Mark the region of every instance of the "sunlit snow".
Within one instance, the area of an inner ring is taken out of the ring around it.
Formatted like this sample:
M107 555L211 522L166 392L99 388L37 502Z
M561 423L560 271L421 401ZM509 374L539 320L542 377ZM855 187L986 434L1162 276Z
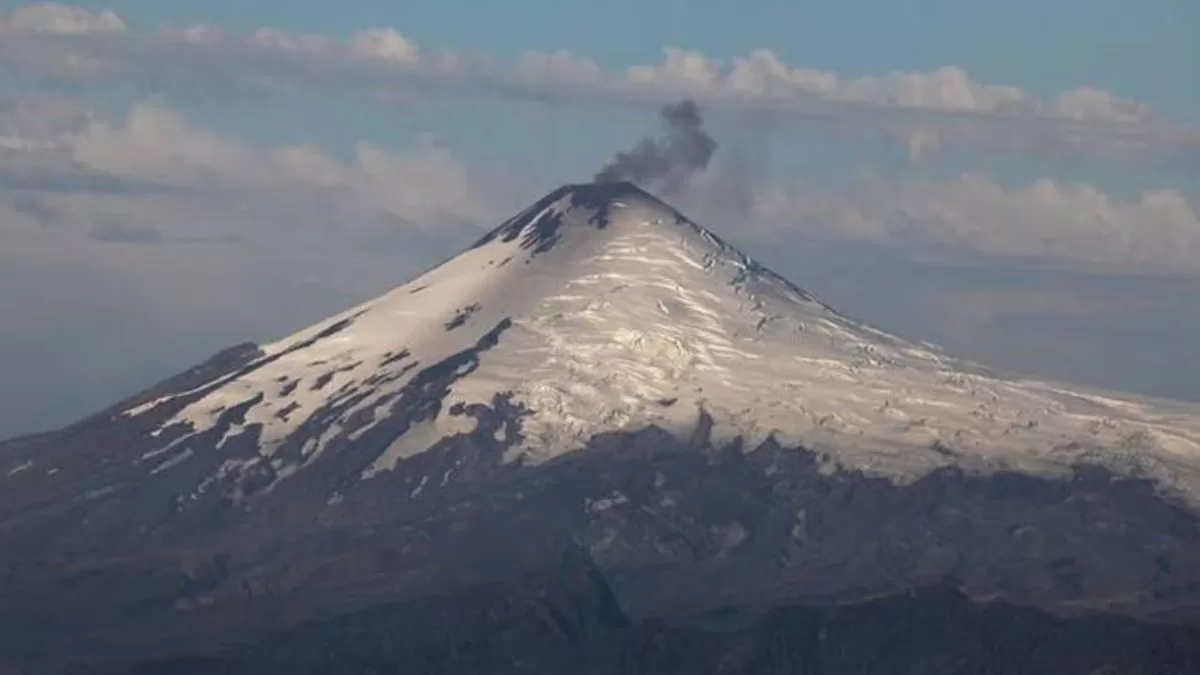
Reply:
M487 404L504 393L533 412L521 422L524 439L506 458L532 464L581 449L594 434L655 425L688 436L707 412L717 441L741 438L749 449L770 437L828 454L837 465L909 481L949 463L984 472L1002 468L1041 473L1063 473L1083 457L1121 472L1151 476L1200 503L1200 414L1195 406L1126 398L1042 382L1007 379L950 358L922 343L904 340L844 318L635 187L624 186L605 202L574 200L570 189L545 208L517 216L518 236L493 237L397 289L264 348L263 366L229 380L184 408L162 428L185 422L192 430L146 463L160 472L187 460L189 439L215 425L221 411L260 398L225 438L261 425L261 455L268 456L312 414L331 403L362 399L342 412L305 453L304 464L315 462L352 415L385 415L387 400L422 370L472 345L506 318L513 322L495 347L481 352L479 368L454 382L437 418L414 427L362 473L365 480L384 472L448 434L470 433L472 424L446 412L457 402ZM126 413L137 414L166 402L161 398ZM317 337L341 321L349 325L327 337ZM550 221L558 224L551 237L543 236Z

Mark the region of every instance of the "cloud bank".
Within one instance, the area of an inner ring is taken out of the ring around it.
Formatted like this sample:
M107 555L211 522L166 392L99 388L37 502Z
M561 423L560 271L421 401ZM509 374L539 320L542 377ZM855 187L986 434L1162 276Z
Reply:
M257 145L205 131L162 102L148 101L133 106L125 117L115 119L59 99L41 97L0 105L0 229L7 243L24 239L89 240L92 244L154 246L209 246L255 250L269 257L284 251L399 256L427 263L414 241L470 239L565 178L465 162L431 137L402 154L361 141L348 157L337 157L314 145ZM1093 185L1045 179L1008 185L979 170L946 179L865 173L845 184L766 176L739 185L745 196L729 200L722 189L738 168L718 164L697 177L681 201L695 217L720 230L725 220L738 218L738 228L762 237L814 235L919 247L1109 263L1126 267L1200 269L1200 209L1180 190L1162 187L1122 198ZM669 191L708 163L716 144L704 131L697 107L686 102L664 108L665 134L618 155L598 176L603 179L656 180Z
M724 64L695 51L668 47L663 62L614 71L571 53L529 53L511 64L467 52L428 50L390 27L371 28L344 39L265 28L244 35L209 26L135 28L113 12L94 12L53 2L19 7L0 17L0 64L27 77L76 84L119 82L159 93L195 95L281 95L308 91L349 93L388 105L448 96L478 96L576 106L616 105L657 107L687 97L713 111L742 115L762 125L786 128L818 124L835 133L876 136L898 142L916 159L945 150L1082 153L1195 166L1200 149L1200 128L1167 120L1146 104L1092 87L1079 87L1046 100L1015 86L979 83L960 67L948 66L928 72L898 72L854 78L786 63L772 50L759 49Z
M133 107L125 119L112 120L50 100L28 100L0 111L0 193L13 208L46 227L104 227L109 239L161 240L147 233L152 229L164 230L161 241L186 242L253 239L261 233L272 238L282 233L270 229L272 223L288 222L285 244L316 241L335 236L371 247L370 233L382 230L417 233L442 227L473 226L494 216L488 200L502 180L483 166L470 176L464 166L434 139L426 139L405 157L397 156L367 142L360 142L349 159L340 159L312 145L258 146L219 136L193 126L179 112L158 102L144 102Z
M1023 256L1092 263L1194 276L1200 268L1200 211L1182 191L1166 188L1147 190L1130 198L1119 198L1093 185L1042 179L1027 184L1005 185L984 171L972 171L948 180L886 177L867 172L849 186L816 186L797 181L784 181L755 188L750 201L751 220L777 227L791 226L808 233L896 245L917 250Z

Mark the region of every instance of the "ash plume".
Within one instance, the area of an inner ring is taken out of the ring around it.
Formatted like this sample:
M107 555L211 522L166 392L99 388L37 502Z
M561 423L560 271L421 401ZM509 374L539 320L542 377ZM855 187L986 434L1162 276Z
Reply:
M695 174L705 169L717 148L717 142L704 129L700 109L694 101L686 99L678 103L665 105L660 114L666 133L660 138L645 138L629 151L620 152L593 177L596 182L630 181L668 196L679 192Z

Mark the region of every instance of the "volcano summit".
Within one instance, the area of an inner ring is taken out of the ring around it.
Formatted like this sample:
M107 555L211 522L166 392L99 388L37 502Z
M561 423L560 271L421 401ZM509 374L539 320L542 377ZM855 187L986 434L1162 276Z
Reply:
M1188 615L1200 608L1200 408L1004 376L846 318L631 183L565 185L510 219L467 250L397 289L267 346L240 346L107 411L60 431L0 444L0 607L23 607L4 624L18 636L31 610L46 633L77 631L99 644L180 644L212 636L216 624L253 632L293 620L331 616L392 600L522 573L570 551L580 551L605 575L625 610L646 615L705 610L722 602L761 606L785 599L844 602L950 580L971 597L999 597L1056 611L1086 608L1139 616Z
M910 480L947 464L1047 472L1066 469L1084 457L1158 478L1170 489L1200 500L1200 424L1181 410L1169 410L1050 385L1000 379L954 361L925 345L908 342L843 317L630 183L567 186L555 191L478 242L473 248L389 293L264 348L245 368L189 391L169 393L123 411L127 417L184 404L152 433L168 442L138 460L154 474L183 468L206 441L220 450L244 436L258 452L230 458L196 487L242 494L246 477L269 475L268 488L360 438L396 413L422 410L360 474L367 480L449 435L474 433L478 425L470 410L502 398L523 411L504 460L534 464L578 450L598 434L656 426L687 439L708 416L713 441L756 447L767 439L823 450L836 465Z

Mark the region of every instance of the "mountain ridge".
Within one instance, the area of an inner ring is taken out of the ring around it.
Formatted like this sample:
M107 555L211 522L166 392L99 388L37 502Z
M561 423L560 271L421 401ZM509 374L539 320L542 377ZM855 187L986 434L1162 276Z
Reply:
M1043 382L1007 379L840 315L634 185L564 186L505 222L465 251L387 293L270 344L235 346L122 404L65 429L0 448L0 621L13 636L37 626L49 651L65 635L90 636L93 645L208 630L262 630L288 620L315 620L419 594L512 578L571 548L581 548L609 580L626 611L636 617L818 597L831 604L887 595L952 577L971 598L997 597L1060 612L1106 609L1137 617L1200 617L1199 414L1186 404L1124 399Z
M1151 405L1105 397L1047 383L997 379L980 368L842 316L636 186L618 183L564 185L500 225L463 252L395 290L262 348L263 355L172 417L155 432L173 437L170 445L138 460L161 472L189 460L187 442L233 416L218 445L241 435L254 435L265 460L284 478L316 461L339 432L353 439L367 430L401 391L442 363L471 371L455 375L430 415L406 431L363 474L364 480L386 471L436 438L469 430L472 420L449 412L509 394L532 412L522 419L523 446L508 459L538 462L581 446L592 434L653 424L689 435L704 412L713 417L718 436L755 446L772 435L787 443L828 446L839 465L877 470L906 481L942 464L914 459L913 449L938 444L981 471L1017 463L1032 471L1061 471L1085 456L1132 475L1147 473L1194 503L1200 503L1200 465L1188 457L1200 453L1200 415L1164 413ZM280 461L274 451L317 416L327 429L292 458ZM134 417L181 396L177 392L123 411ZM248 465L230 465L225 473L242 474ZM597 373L619 365L612 378Z
M1149 666L1144 672L1187 673L1200 669L1200 628L1146 624L1115 616L1057 617L1004 602L977 604L946 583L917 589L907 594L840 606L807 606L790 603L764 609L722 607L703 613L638 620L623 612L599 571L584 561L512 583L467 587L448 597L411 599L317 622L308 622L207 653L107 670L106 675L153 673L267 673L322 672L523 673L576 672L602 674L641 672L698 674L737 671L760 673L958 673L967 668L978 673L1051 672L1061 675L1107 672Z

